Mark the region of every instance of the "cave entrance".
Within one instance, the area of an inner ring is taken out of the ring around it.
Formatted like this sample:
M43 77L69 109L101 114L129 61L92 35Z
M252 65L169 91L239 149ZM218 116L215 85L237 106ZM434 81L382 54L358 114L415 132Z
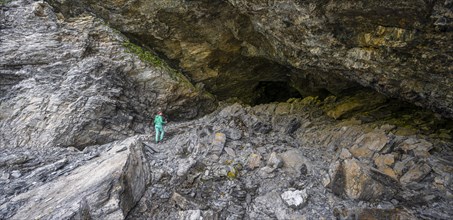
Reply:
M257 97L255 99L253 103L255 105L268 103L275 102L284 102L291 98L302 98L302 96L296 89L291 86L285 81L260 81L255 89Z

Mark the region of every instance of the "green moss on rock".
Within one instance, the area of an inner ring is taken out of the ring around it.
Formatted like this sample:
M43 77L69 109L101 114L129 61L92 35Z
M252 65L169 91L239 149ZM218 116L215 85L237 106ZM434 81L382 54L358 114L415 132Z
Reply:
M373 92L363 91L351 96L347 97L342 100L335 102L337 98L330 98L325 100L325 104L323 108L327 115L335 119L340 119L349 117L359 111L368 111L376 108L384 104L388 99L384 96Z
M122 45L129 53L137 55L140 60L154 67L164 71L169 74L170 78L174 80L179 82L184 88L188 89L193 92L200 92L203 96L205 98L209 100L215 100L215 97L211 94L199 88L194 86L189 80L189 79L180 72L171 67L163 60L156 55L149 51L129 41L124 41Z
M129 41L125 41L124 43L123 41L123 45L128 51L129 52L136 54L142 61L152 64L154 66L162 66L163 63L161 59L160 59L156 56L150 52L145 50L139 46Z

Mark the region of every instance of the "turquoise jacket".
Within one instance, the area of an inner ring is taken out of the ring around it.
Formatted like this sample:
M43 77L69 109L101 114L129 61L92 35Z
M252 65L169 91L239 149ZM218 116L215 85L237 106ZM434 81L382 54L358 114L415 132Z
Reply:
M156 115L154 121L155 128L156 127L162 127L163 125L164 124L165 124L163 117L160 115Z

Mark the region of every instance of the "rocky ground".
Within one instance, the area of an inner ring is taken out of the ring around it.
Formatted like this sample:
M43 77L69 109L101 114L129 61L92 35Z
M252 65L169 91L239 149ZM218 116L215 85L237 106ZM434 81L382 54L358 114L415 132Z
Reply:
M147 158L150 163L152 180L144 196L127 218L132 219L222 219L434 219L449 219L453 214L450 208L453 203L451 171L453 165L450 161L453 155L452 143L439 140L429 140L415 136L395 135L396 126L387 124L377 127L372 123L352 122L348 120L341 122L335 121L323 114L313 117L313 112L320 109L309 100L305 99L287 103L270 104L251 107L244 107L237 104L226 107L213 114L196 121L168 126L168 135L163 144L150 143L145 149Z
M167 132L164 143L154 144L153 133L133 137L101 146L92 146L82 151L72 148L53 148L44 150L28 149L8 149L3 153L0 168L2 179L1 218L20 219L25 216L48 219L57 219L68 217L90 216L94 218L114 217L118 219L242 219L450 219L453 214L450 208L453 203L452 162L453 155L451 139L431 138L425 135L398 135L398 126L377 121L366 123L355 117L341 120L334 120L321 109L327 104L310 97L302 100L296 99L287 102L262 105L252 107L236 104L223 107L211 114L197 120L185 122L170 122L166 128Z

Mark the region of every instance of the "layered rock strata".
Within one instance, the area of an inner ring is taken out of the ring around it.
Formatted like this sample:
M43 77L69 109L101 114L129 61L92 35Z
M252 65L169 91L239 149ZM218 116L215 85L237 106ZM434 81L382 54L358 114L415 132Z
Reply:
M357 87L357 83L383 93L436 111L448 117L453 117L452 49L453 35L453 3L449 1L355 1L298 1L294 0L272 1L233 0L227 1L184 1L178 0L140 1L67 1L51 0L65 15L77 14L87 10L101 17L123 33L158 52L184 70L190 78L222 99L237 97L249 103L260 103L261 97L284 90L288 93L325 96L331 93L337 95L348 89Z
M107 143L139 133L143 133L151 124L152 117L158 109L164 110L172 119L187 119L197 117L215 109L214 98L191 85L184 76L162 64L158 66L148 61L152 58L159 63L159 60L128 41L124 36L113 30L100 20L88 15L67 19L61 14L56 14L46 2L24 1L11 2L1 7L0 54L1 95L0 100L0 147L9 146L22 147L73 146L81 149L86 146Z
M140 137L132 137L125 140L101 146L94 146L82 152L73 151L69 152L52 148L44 150L42 157L36 157L36 149L9 149L3 153L2 158L19 155L23 155L26 159L20 160L8 159L0 164L0 169L4 175L13 171L11 177L2 177L0 183L6 188L2 188L2 202L0 215L1 219L124 219L130 211L141 198L150 179L150 173L149 166L145 159L142 147L142 141ZM52 163L48 163L57 157L64 158Z

